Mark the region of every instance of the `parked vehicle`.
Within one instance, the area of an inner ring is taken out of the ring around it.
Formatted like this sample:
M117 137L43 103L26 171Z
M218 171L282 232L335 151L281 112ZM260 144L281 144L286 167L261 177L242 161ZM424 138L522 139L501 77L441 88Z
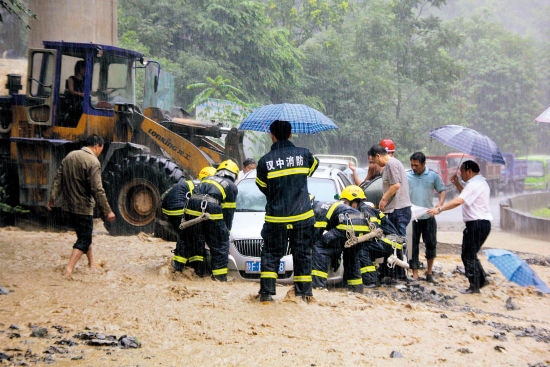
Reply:
M503 156L506 163L502 170L502 178L500 186L500 191L508 193L519 193L524 191L524 182L527 175L528 165L528 161L524 159L517 159L513 153L504 153Z
M44 41L44 49L29 49L26 95L18 94L22 87L20 75L8 75L9 96L0 96L0 181L9 195L9 205L21 205L43 213L58 165L67 153L80 147L90 134L99 134L106 140L105 148L101 157L103 182L109 203L116 216L115 223L105 222L106 229L113 235L131 234L153 231L161 194L181 179L196 177L203 167L217 164L230 158L241 164L244 157L242 146L243 132L210 123L168 115L158 102L174 91L166 89L163 82L168 75L160 71L159 64L151 61L146 63L141 53L108 45ZM66 81L71 74L77 61L84 62L86 72L83 81L82 97L77 98L69 92ZM138 68L145 68L144 103L142 112L135 99L135 75ZM211 138L219 138L226 133L225 147Z
M527 161L527 175L524 182L525 190L550 190L550 155L532 155L518 158L518 159Z
M263 240L261 236L261 230L264 224L266 199L264 194L260 192L255 183L256 169L247 173L238 184L239 193L237 198L236 207L230 238L230 245L228 269L233 271L239 279L260 279L260 257ZM323 201L332 201L339 197L341 191L351 183L339 169L320 166L308 180L308 190L314 195L316 200ZM285 255L281 260L278 278L279 282L293 282L293 263L290 247L287 247ZM328 282L333 283L341 280L342 272L341 266L336 272L329 273Z
M348 168L348 164L350 161L358 168L358 161L355 156L347 155L338 155L320 154L316 154L316 156L319 161L319 166L325 166L331 168L335 168L343 171Z
M457 194L456 189L450 181L451 177L458 171L463 161L470 160L476 161L480 165L481 173L486 179L491 189L491 195L496 196L501 185L502 177L502 173L501 173L503 166L499 164L489 163L483 160L470 155L458 152L450 153L444 156L426 156L426 166L438 173L442 178L443 182L447 188L447 195L449 198L454 196Z

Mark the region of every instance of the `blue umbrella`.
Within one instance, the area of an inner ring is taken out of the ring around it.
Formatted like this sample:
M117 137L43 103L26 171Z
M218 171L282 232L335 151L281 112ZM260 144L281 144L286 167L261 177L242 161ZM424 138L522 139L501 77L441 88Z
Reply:
M486 255L488 256L488 261L490 262L498 268L508 280L512 281L522 286L534 286L545 293L550 293L550 289L546 285L537 275L530 266L515 254L509 251L501 249L493 249L489 250L484 250Z
M488 137L479 133L475 130L461 126L455 125L446 125L430 131L430 136L437 139L444 144L465 153L485 160L492 163L506 164L495 142Z
M251 130L255 131L268 132L270 124L275 120L288 121L292 126L292 133L298 133L313 134L325 130L339 128L333 121L317 110L302 104L292 104L284 103L282 104L273 104L260 107L243 120L239 127L240 130Z

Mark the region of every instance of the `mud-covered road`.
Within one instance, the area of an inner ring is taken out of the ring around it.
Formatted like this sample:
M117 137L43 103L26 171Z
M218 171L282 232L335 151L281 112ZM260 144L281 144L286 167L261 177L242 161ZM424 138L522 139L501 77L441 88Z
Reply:
M258 283L237 281L224 284L194 277L191 273L173 274L168 265L173 244L144 234L130 237L110 237L99 222L95 226L94 250L101 269L89 270L82 259L71 280L63 279L62 270L68 259L75 236L73 232L52 232L38 229L0 228L0 286L9 293L0 296L0 365L52 363L59 366L157 366L237 366L250 365L273 366L362 366L370 365L507 366L550 365L550 299L534 289L525 289L506 281L500 273L481 256L483 265L492 272L490 285L482 289L482 295L463 295L457 292L468 284L457 267L461 265L459 254L455 251L460 240L460 232L440 233L440 241L446 243L437 259L437 286L423 282L365 291L363 295L350 294L341 289L314 292L316 302L308 304L287 295L291 287L279 285L274 304L264 305L255 301ZM495 231L487 242L522 252L522 256L544 260L549 254L550 242L538 242ZM550 269L543 260L532 266L546 283L550 285ZM91 339L100 341L89 346ZM129 340L137 341L130 348Z

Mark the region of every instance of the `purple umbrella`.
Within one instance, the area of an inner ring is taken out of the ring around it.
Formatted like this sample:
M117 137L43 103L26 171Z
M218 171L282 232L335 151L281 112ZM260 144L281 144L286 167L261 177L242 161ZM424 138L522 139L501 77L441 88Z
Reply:
M506 163L495 142L488 137L479 133L475 130L461 126L455 125L446 125L430 131L430 136L437 139L442 143L448 146L470 155L483 159L488 162L502 164Z

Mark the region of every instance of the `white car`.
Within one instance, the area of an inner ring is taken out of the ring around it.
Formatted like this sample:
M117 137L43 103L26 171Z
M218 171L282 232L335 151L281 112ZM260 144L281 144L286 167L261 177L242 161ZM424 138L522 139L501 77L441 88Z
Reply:
M266 200L265 196L257 187L255 182L256 169L247 173L238 183L238 193L234 218L231 232L228 269L238 278L243 279L258 280L260 276L261 252L263 244L261 233L265 218L265 210ZM315 196L315 200L322 201L333 201L337 199L344 188L351 184L346 176L338 169L320 166L308 180L308 191ZM287 244L287 250L280 263L278 274L278 282L293 282L293 261L290 248ZM329 273L328 282L333 283L342 280L342 266L335 272Z

